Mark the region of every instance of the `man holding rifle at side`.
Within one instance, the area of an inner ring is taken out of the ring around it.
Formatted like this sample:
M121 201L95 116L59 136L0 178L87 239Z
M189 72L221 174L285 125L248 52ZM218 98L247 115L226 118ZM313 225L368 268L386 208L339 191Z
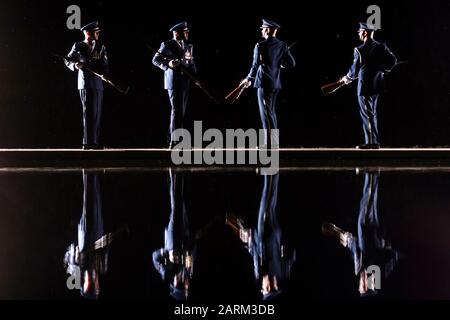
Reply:
M101 118L103 99L103 75L109 74L108 60L105 46L99 43L100 30L99 23L95 21L81 28L85 38L84 41L78 42L73 45L72 49L65 60L66 66L73 71L78 71L78 87L83 109L83 124L84 130L83 145L83 149L101 149L100 140L100 134ZM95 72L89 71L94 69Z
M278 148L279 144L279 137L274 134L278 128L276 112L276 101L278 93L282 87L281 82L281 67L295 67L296 62L290 51L288 46L285 42L281 41L276 38L280 25L273 21L264 19L261 28L261 33L264 40L256 45L254 51L252 67L247 78L240 83L249 88L253 82L254 89L256 88L261 119L264 132L264 143L263 148Z
M387 46L383 43L375 41L373 37L375 30L374 26L369 25L366 23L360 23L358 33L360 40L364 42L361 46L355 48L353 64L346 76L341 79L340 83L345 84L349 84L358 78L358 85L357 92L360 109L360 115L362 120L365 139L365 144L358 146L357 149L380 149L380 142L378 129L377 112L378 100L383 88L383 81L385 72L392 69L397 64L397 59Z

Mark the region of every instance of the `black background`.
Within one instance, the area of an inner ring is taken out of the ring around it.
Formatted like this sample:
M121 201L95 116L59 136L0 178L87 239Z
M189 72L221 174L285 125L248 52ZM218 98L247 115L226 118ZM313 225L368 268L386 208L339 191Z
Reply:
M298 62L297 68L284 72L284 89L280 95L278 111L282 146L352 146L363 142L354 84L330 97L323 97L319 87L345 74L352 61L353 47L359 44L356 32L358 22L367 20L366 8L372 4L380 5L382 12L382 29L376 36L377 40L385 41L400 60L408 62L393 71L379 111L382 141L385 146L438 146L449 145L449 29L448 25L450 8L449 2L430 2L394 1L386 2L302 1L294 5L287 1L267 2L222 1L218 2L90 1L53 2L47 1L12 1L0 4L0 147L80 147L82 132L81 109L76 86L76 74L71 72L59 61L52 57L51 53L67 54L74 42L82 38L80 31L69 31L66 26L68 4L78 4L82 9L82 24L99 19L103 26L102 40L108 48L111 68L115 76L132 85L130 93L125 98L108 87L105 92L102 139L105 145L111 147L165 147L169 116L167 93L162 89L163 73L151 64L152 53L145 47L146 42L157 48L162 40L170 39L169 26L186 19L191 25L191 35L200 76L217 96L225 96L249 71L254 44L260 40L260 18L265 17L278 21L283 27L278 37L287 42L300 41L292 50ZM239 103L232 105L215 105L199 90L193 89L187 117L188 121L203 120L204 127L231 128L259 128L260 122L255 93L251 91L246 92Z

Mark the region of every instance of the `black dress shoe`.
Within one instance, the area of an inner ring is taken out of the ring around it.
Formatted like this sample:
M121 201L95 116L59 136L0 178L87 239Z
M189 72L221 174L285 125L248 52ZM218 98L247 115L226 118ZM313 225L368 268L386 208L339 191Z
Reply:
M378 144L362 144L364 145L360 145L356 147L357 149L364 150L373 150L380 149L380 145Z
M96 145L83 145L83 150L102 150L104 149L103 146L95 144Z

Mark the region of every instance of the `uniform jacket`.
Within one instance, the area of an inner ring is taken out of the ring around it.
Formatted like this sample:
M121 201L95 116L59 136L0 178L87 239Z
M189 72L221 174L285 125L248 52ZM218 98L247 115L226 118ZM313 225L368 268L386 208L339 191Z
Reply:
M193 45L184 41L180 42L174 39L161 43L159 52L155 54L152 61L154 65L158 67L164 71L164 87L166 90L170 90L187 87L189 85L190 81L189 77L182 73L181 69L178 67L173 69L168 66L171 59L179 59L184 67L188 69L189 72L195 75L197 71L193 55Z
M368 39L365 43L354 50L354 58L353 63L347 75L347 78L352 81L358 79L358 85L357 92L359 96L367 96L380 94L383 88L382 86L385 72L392 69L397 64L397 59L387 46L383 43L378 42L372 39Z
M287 44L274 37L271 37L259 43L255 46L253 57L253 63L247 79L254 81L254 88L273 89L282 89L281 78L281 68L284 67L288 68L291 67L295 67L296 62L289 49Z
M94 71L100 74L105 74L109 72L107 53L105 48L106 47L95 41L93 46L89 46L86 42L76 42L73 46L67 57L68 57L70 61L66 61L66 66L73 71L76 71L74 60L85 64ZM78 89L90 89L103 90L103 86L102 79L99 77L86 70L80 69L78 72Z

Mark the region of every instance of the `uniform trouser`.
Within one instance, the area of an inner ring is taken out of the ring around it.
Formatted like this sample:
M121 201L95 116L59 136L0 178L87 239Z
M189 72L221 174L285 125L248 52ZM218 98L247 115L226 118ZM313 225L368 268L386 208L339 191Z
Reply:
M379 254L385 248L385 242L378 214L378 194L379 172L370 172L365 174L364 181L364 186L360 206L360 211L358 219L358 246L362 259L362 266L367 267L378 260Z
M366 144L380 144L379 137L377 115L377 107L379 95L370 95L368 96L358 96L359 103L360 107L360 115L362 120L365 139Z
M173 134L175 130L179 129L184 128L184 117L188 101L189 93L189 88L187 85L186 87L172 90L167 90L171 106L171 111L169 131L169 140L171 143L174 139Z
M165 231L165 249L169 251L171 250L180 251L187 248L183 247L188 245L190 236L189 229L188 213L187 213L184 196L184 178L182 174L173 173L172 169L169 173L170 181L169 191L170 195L171 209L169 223Z
M85 247L91 246L104 235L104 229L100 184L100 176L96 173L89 173L83 170L83 210L81 219L79 224L78 235L78 243L81 251L87 248Z
M260 256L261 269L262 275L255 269L255 277L266 275L277 276L278 280L280 280L285 277L281 274L282 266L282 256L281 252L282 248L281 243L281 229L278 221L277 210L276 210L278 199L279 174L271 176L264 175L264 185L261 197L258 218L258 226L254 236Z
M360 211L358 221L358 240L357 247L354 251L359 249L362 259L362 267L366 269L370 266L377 266L383 268L384 277L388 277L393 271L398 261L398 253L390 248L386 247L386 242L384 236L384 231L381 225L377 207L378 203L378 198L379 172L369 172L364 174L364 186L360 206Z
M382 247L382 240L379 234L380 225L378 215L378 190L379 172L373 172L371 173L365 173L364 182L364 186L360 204L360 211L358 221L358 247L364 252L368 249L375 247Z
M259 107L262 124L264 131L264 144L274 146L279 146L279 136L277 132L271 130L278 129L278 125L276 113L276 102L279 89L268 89L258 88L257 93ZM271 138L269 142L268 136L271 135Z
M84 130L83 141L83 145L97 145L100 143L99 136L100 138L101 118L103 99L103 91L95 89L79 89L82 105L83 111L83 124Z

